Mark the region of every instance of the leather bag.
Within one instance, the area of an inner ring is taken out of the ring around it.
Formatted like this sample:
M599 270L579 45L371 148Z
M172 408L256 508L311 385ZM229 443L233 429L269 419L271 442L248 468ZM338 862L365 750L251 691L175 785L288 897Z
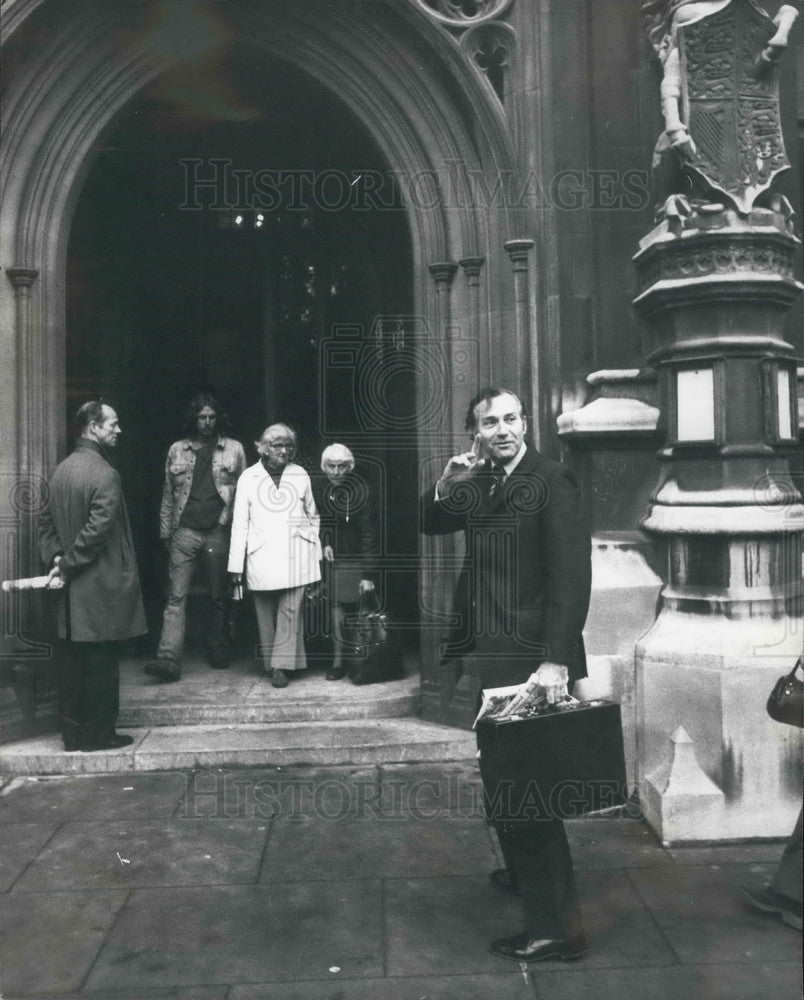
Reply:
M389 637L387 618L377 605L369 611L365 601L361 601L356 618L347 618L343 628L345 644L344 656L348 675L356 686L400 679L404 676L401 657Z
M800 728L804 728L804 683L795 676L796 672L802 667L802 658L799 658L790 673L779 678L773 688L767 702L767 712L775 721Z
M493 825L505 828L556 818L573 819L589 813L626 805L628 798L620 705L614 702L594 701L547 707L529 718L503 718L485 717L478 720L476 730L487 820Z

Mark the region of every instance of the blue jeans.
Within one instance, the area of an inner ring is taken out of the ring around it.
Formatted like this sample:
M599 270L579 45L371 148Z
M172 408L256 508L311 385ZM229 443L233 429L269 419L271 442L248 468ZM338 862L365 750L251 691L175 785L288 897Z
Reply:
M209 643L228 653L228 611L229 605L226 568L229 537L228 528L216 526L206 531L178 527L170 541L168 574L169 578L169 593L163 617L162 631L157 654L158 659L179 660L183 650L186 628L186 601L197 565L201 569L202 581L208 589L213 606L213 612L209 620Z

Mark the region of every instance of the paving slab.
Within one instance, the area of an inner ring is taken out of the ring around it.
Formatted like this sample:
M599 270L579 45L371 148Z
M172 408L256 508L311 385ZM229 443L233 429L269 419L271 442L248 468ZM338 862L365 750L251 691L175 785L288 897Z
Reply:
M577 883L588 950L584 960L584 965L601 968L610 967L642 967L675 965L679 960L641 898L629 881L624 871L583 871L577 873Z
M61 828L13 887L15 892L74 889L128 889L138 887L247 883L256 881L268 829L267 824L252 820L149 820L138 822L129 820L123 823L68 823Z
M492 973L499 976L512 973L511 964L490 954L487 947L494 938L518 932L522 927L519 900L492 890L485 875L459 877L391 879L385 883L387 935L387 974L392 977L419 977Z
M61 994L80 989L111 926L126 900L126 891L98 892L0 894L0 980L4 998L17 998L32 994Z
M801 995L801 967L794 963L778 963L746 966L738 963L637 969L588 969L579 963L562 972L538 969L532 973L536 997L540 1000L675 1000L798 1000Z
M493 974L391 978L364 980L344 980L340 973L332 973L328 980L283 986L280 993L274 986L254 984L232 987L228 1000L336 1000L432 1000L535 1000L533 991L520 972Z
M43 847L59 828L59 824L27 823L2 823L2 847L0 851L0 892L6 892L18 879L39 853Z
M51 777L27 776L14 778L0 791L0 819L3 823L31 821L91 821L103 819L124 819L171 818L187 793L189 775L174 772L145 774L55 776Z
M773 875L774 866L757 864L731 865L657 867L631 870L627 874L679 959L683 964L737 962L788 962L801 960L801 935L753 909L741 898L740 887L744 884L758 886L766 884Z
M489 871L497 864L488 829L484 824L459 818L421 820L408 816L369 820L340 817L305 816L296 821L280 819L273 823L266 850L260 882L313 879L332 879L461 875L469 871Z
M566 822L567 834L576 870L597 870L642 867L658 864L672 864L672 859L644 823L629 819L587 817Z
M85 988L99 992L119 986L122 979L132 990L178 986L306 981L326 978L332 965L341 968L344 978L379 978L384 974L380 882L368 880L289 883L266 886L230 886L133 891L95 961Z
M476 759L473 753L468 759L456 762L407 764L387 764L380 767L381 792L384 812L399 813L411 812L420 816L456 813L463 816L480 818L484 816L482 805L482 785Z

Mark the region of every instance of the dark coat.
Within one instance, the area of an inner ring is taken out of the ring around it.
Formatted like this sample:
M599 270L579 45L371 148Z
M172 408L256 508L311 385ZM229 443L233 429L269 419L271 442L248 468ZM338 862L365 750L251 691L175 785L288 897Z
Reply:
M146 633L147 629L130 526L119 474L95 442L80 438L73 453L59 464L50 481L49 503L40 516L39 531L40 553L47 567L51 566L55 556L61 554L60 568L67 579L67 589L60 593L59 636L75 642L96 642L127 639ZM67 628L67 608L69 612L69 632Z
M351 473L334 485L324 474L313 479L313 492L320 519L321 546L331 546L336 560L329 568L330 598L337 603L358 602L358 584L361 579L367 579L376 583L378 572L379 535L376 504L373 490L362 475Z
M579 489L570 469L529 448L504 484L489 498L490 475L484 470L457 486L447 498L436 502L434 487L421 498L421 525L426 535L465 531L466 555L456 594L455 609L461 619L448 647L447 655L477 654L483 687L522 682L545 659L567 666L571 682L587 675L582 633L591 591L591 543Z

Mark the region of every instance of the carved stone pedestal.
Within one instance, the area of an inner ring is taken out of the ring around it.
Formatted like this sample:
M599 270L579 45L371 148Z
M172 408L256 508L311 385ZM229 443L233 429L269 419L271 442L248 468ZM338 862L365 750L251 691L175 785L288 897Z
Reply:
M726 210L656 227L643 241L635 259L642 290L635 303L648 320L652 342L648 360L659 369L660 404L666 421L666 445L659 454L663 469L642 528L666 539L668 556L660 613L654 625L637 645L638 731L641 797L648 820L664 841L678 842L787 836L800 808L801 732L770 721L764 707L773 682L802 652L802 545L804 510L786 458L797 439L798 423L795 407L796 358L783 336L784 315L801 287L792 276L797 241L783 215L757 208L745 216Z

